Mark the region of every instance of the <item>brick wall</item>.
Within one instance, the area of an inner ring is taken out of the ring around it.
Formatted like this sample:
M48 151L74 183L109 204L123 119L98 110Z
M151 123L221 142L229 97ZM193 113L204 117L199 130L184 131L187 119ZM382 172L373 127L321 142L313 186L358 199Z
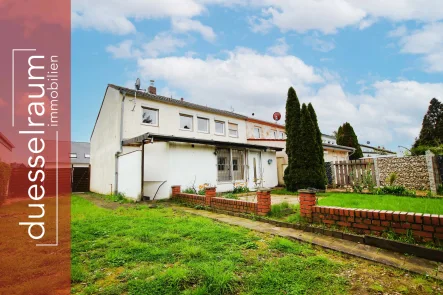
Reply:
M300 206L301 214L307 221L331 227L345 228L359 234L368 234L380 235L384 232L388 231L392 231L399 235L408 235L408 230L417 241L443 241L443 215L381 210L358 209L322 206L317 206L315 195L311 192L305 192L302 200L302 192L300 195Z
M210 187L205 189L205 196L190 194L181 193L181 189L180 186L172 186L172 199L179 200L189 204L202 205L216 209L235 212L246 213L251 213L261 215L266 215L271 209L271 198L269 189L259 189L257 192L257 202L249 202L245 201L221 198L216 197L216 187Z

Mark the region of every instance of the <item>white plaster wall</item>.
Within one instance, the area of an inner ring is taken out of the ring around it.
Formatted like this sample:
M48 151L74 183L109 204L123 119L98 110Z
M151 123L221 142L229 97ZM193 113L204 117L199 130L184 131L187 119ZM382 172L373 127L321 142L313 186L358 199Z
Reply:
M118 189L119 193L123 193L126 197L135 200L140 200L141 194L141 151L137 151L123 155L118 158L119 164L118 184L119 183Z
M262 164L261 165L263 173L262 177L263 179L263 186L266 187L270 188L274 187L278 185L277 164L276 154L273 150L272 152L262 152L261 155ZM268 160L272 161L270 165L268 162Z
M329 149L324 149L324 158L325 162L344 161L350 160L349 159L349 152L337 150Z
M120 149L119 140L120 140L119 135L120 126L119 122L121 106L121 96L118 90L108 87L106 97L103 102L100 116L98 117L94 132L91 138L91 156L90 160L91 168L91 178L90 189L94 192L104 194L109 194L111 191L111 184L114 191L115 187L115 153Z
M270 122L269 123L269 124L252 121L247 121L246 125L247 127L247 138L249 139L253 139L254 137L254 132L253 132L255 127L259 127L261 132L260 133L260 138L263 139L275 139L272 131L275 130L277 131L277 139L280 139L279 134L281 132L285 132L285 130L284 126L275 125ZM283 138L286 138L285 134Z
M235 142L246 142L246 121L242 119L206 112L196 110L155 101L149 100L145 98L137 98L134 109L134 104L133 97L127 96L125 101L124 124L124 138L126 139L135 137L148 132L166 135L172 135L182 137L188 137L213 140ZM142 123L142 107L158 109L158 126L147 125ZM193 116L193 131L180 130L180 114L190 115ZM209 133L197 132L197 117L209 118ZM225 122L225 135L215 135L215 120ZM233 123L238 124L238 137L232 137L228 135L228 123Z
M163 199L169 197L171 184L169 178L169 160L170 156L169 152L169 143L163 142L153 142L155 143L145 145L145 154L144 177L144 196L152 197L151 199L155 196L156 199ZM162 185L161 185L163 181L168 181ZM158 189L158 192L156 196L155 195Z

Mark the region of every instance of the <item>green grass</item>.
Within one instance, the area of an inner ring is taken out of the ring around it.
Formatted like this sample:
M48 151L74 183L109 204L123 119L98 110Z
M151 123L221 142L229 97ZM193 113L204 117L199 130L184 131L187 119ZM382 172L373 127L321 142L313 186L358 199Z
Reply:
M275 189L271 191L271 194L280 195L298 195L298 192L293 192L287 191L287 190L283 188L284 189Z
M280 218L293 214L299 209L299 205L296 205L290 204L287 202L283 202L281 203L272 205L271 207L271 211L269 212L269 216L271 217Z
M318 204L324 206L331 206L351 208L360 208L369 209L386 210L410 212L424 213L439 214L443 214L443 199L421 198L403 197L388 195L372 195L366 194L344 193L328 193L326 197L319 199Z
M347 287L345 279L340 277L342 264L332 261L316 251L309 245L278 238L264 238L256 233L245 229L218 223L206 218L189 215L166 208L155 209L144 206L123 207L113 210L99 208L83 198L72 196L72 293L79 294L237 294L331 294L346 293Z

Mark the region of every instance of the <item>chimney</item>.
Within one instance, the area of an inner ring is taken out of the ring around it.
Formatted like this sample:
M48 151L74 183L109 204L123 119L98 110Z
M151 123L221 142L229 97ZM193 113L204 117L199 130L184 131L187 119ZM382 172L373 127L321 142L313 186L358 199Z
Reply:
M156 95L156 87L154 87L154 80L150 80L150 86L148 88L148 92L151 94Z
M184 101L184 98L182 96L181 101Z

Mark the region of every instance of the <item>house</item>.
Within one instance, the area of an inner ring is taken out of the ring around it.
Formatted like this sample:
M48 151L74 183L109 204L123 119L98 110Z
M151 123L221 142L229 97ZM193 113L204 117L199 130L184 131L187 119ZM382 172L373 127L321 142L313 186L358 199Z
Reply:
M277 159L278 181L279 185L284 185L284 179L283 181L284 171L288 164L288 158L285 151L286 147L286 139L285 126L283 125L254 118L247 118L247 142L255 144L262 144L282 148L282 151L277 151ZM338 161L344 161L349 159L349 157L355 150L354 148L338 145L336 143L335 137L323 134L322 135L324 158L325 162Z
M278 185L276 153L284 148L259 143L255 144L248 142L246 135L247 117L239 114L162 96L156 94L156 88L152 85L144 92L109 84L106 90L102 103L91 137L91 178L90 187L91 191L104 194L123 193L127 197L140 200L142 196L152 199L162 199L170 197L172 185L180 185L184 188L195 187L205 184L215 186L219 192L232 191L234 184L243 183L251 189L261 186L272 187Z
M14 147L14 146L3 133L0 132L0 161L7 163L11 163L14 162L13 159L13 155L12 151Z
M360 144L363 154L363 158L367 158L386 157L395 157L397 154L395 152L388 150L383 147L375 147L365 144Z
M71 184L72 192L85 192L89 191L90 181L90 143L86 142L71 142L71 151L70 155L71 169Z

